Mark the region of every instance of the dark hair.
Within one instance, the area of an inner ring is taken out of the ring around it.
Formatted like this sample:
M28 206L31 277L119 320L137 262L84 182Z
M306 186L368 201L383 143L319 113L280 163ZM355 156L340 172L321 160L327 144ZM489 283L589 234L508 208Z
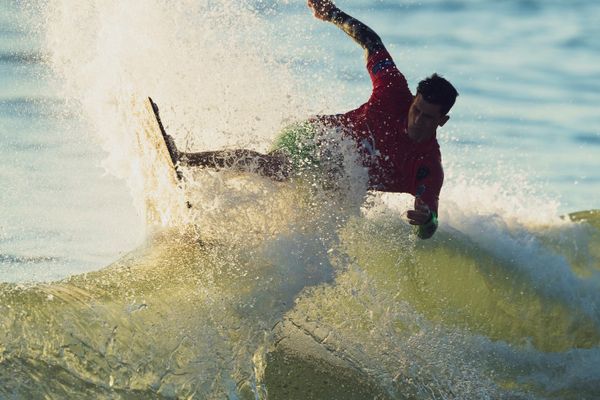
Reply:
M417 93L422 95L423 99L430 103L438 105L441 107L441 111L443 115L447 114L454 104L458 93L452 84L444 78L436 73L435 72L432 76L425 79L418 84Z

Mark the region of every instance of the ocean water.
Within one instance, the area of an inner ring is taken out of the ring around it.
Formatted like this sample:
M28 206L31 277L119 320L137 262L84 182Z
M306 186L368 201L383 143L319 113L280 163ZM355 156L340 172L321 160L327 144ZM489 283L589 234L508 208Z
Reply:
M577 223L561 217L569 213L600 208L600 70L600 3L592 1L346 1L338 5L378 31L413 90L421 78L437 71L453 82L460 93L449 122L439 133L446 176L440 199L440 230L432 241L417 242L403 217L410 204L409 196L364 194L354 170L348 171L350 194L340 203L318 192L316 204L306 197L307 190L224 173L187 170L184 190L193 208L180 207L150 178L157 174L135 141L143 99L150 95L160 105L162 118L181 149L194 150L243 147L265 150L282 125L316 114L343 112L363 104L371 90L361 48L330 24L314 20L302 1L66 1L27 2L0 1L0 282L0 398L363 398L600 398L600 290L600 229L597 213L580 214ZM157 221L146 218L149 200L163 212Z

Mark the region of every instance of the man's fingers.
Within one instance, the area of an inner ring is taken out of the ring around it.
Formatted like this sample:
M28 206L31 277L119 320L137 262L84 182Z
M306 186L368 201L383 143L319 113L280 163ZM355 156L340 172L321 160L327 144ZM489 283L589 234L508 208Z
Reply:
M429 216L429 213L416 210L410 210L408 211L407 212L407 216L409 220L409 223L413 225L420 225L426 222Z
M321 10L325 8L321 1L312 0L308 0L307 3L308 7L313 9L314 10Z
M407 217L412 220L420 219L423 215L421 212L414 210L409 210L407 213Z
M308 0L307 3L308 7L312 10L315 17L322 20L327 21L329 20L332 11L335 7L334 3L329 0Z
M420 218L409 218L409 224L414 225L422 225L425 221Z

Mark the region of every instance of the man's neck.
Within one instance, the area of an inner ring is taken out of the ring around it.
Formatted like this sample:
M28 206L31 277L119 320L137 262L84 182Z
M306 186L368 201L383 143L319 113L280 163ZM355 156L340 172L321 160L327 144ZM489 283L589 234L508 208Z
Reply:
M411 141L418 144L427 142L431 140L436 137L437 132L435 131L434 131L430 133L421 135L417 135L416 137L413 137L407 129L407 134Z

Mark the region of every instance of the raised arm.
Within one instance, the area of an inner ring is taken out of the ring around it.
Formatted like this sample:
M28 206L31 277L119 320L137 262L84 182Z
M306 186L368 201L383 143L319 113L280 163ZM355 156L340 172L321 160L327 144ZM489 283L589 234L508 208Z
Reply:
M331 22L340 28L362 47L366 50L366 55L368 58L370 54L375 52L384 48L383 43L380 38L373 30L363 23L347 14L341 10L330 0L308 0L308 5L312 10L315 17L327 22Z

